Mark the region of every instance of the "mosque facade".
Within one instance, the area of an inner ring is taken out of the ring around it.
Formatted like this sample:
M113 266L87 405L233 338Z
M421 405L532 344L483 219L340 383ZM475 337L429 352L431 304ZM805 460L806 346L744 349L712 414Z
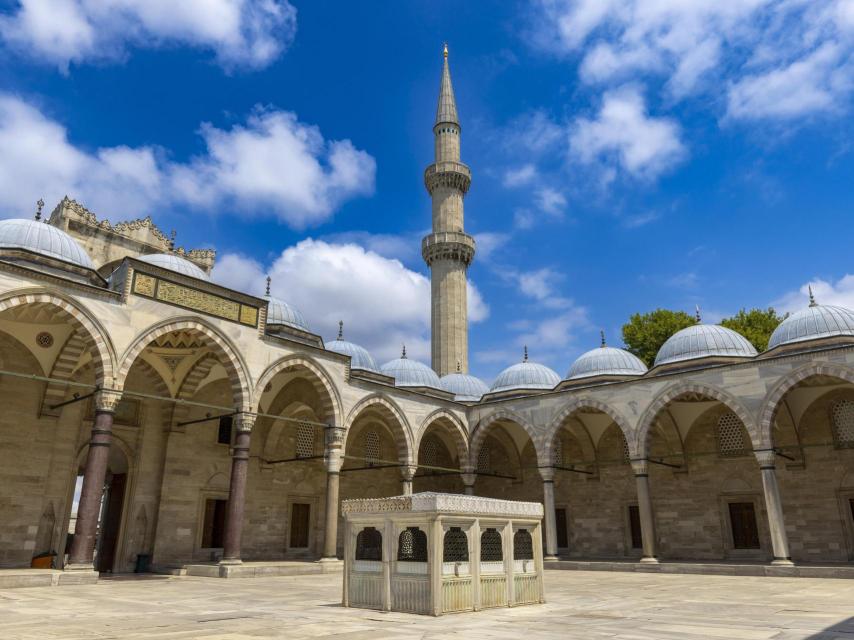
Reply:
M854 562L854 311L811 300L781 323L762 354L735 331L699 321L668 339L650 370L631 353L602 343L577 359L563 376L523 354L489 386L467 372L466 272L476 246L463 227L463 200L472 176L460 159L460 127L446 55L435 127L435 161L424 174L433 205L433 229L421 246L432 276L432 367L406 356L380 365L367 350L347 340L346 324L332 341L312 332L311 321L284 300L230 290L209 280L215 252L180 248L149 219L111 224L66 197L49 216L0 221L0 568L28 567L45 557L69 576L140 570L173 571L201 564L224 576L247 561L334 560L343 550L340 501L436 491L543 503L545 558L638 561L723 561L805 565Z

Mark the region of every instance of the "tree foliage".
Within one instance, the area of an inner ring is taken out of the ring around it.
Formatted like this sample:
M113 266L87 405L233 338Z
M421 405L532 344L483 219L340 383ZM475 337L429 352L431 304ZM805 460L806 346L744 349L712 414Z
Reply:
M770 336L787 314L780 316L775 309L770 307L766 309L753 308L749 310L741 309L736 315L722 320L720 324L739 333L748 339L759 352L766 350Z
M696 323L696 319L683 311L674 311L666 309L658 309L644 314L637 313L632 315L629 320L622 328L622 336L628 350L642 360L647 366L651 367L657 353L666 340L679 330Z

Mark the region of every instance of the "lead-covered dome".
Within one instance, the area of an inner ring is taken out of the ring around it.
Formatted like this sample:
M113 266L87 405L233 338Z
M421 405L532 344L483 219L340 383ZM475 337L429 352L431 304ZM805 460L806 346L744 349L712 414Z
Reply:
M381 370L382 374L395 378L395 386L406 387L430 387L438 389L442 388L438 375L429 367L420 362L407 358L404 346L401 358L390 361L382 365Z
M574 380L598 376L639 376L647 373L647 367L639 358L625 350L607 346L603 334L601 346L582 354L571 366L567 374L567 380Z
M477 401L481 399L483 395L490 391L489 387L480 379L474 376L459 371L445 375L440 380L441 388L453 394L456 401Z
M89 256L81 246L68 234L60 229L46 223L34 220L20 219L10 219L0 221L0 249L21 249L66 262L82 268L94 270L94 266Z
M158 253L154 254L143 255L138 258L140 261L190 277L202 280L209 280L209 276L199 267L190 261L177 255L165 253Z
M791 315L782 321L771 335L768 346L769 350L779 346L812 340L840 336L854 336L854 311L843 307L817 304L810 290L810 305L806 308Z
M666 341L657 354L654 362L655 366L711 357L740 358L750 358L757 355L757 351L749 341L739 333L719 325L702 324L698 319L698 323L678 331Z
M380 371L376 362L369 352L361 346L343 339L343 322L339 322L339 332L336 340L324 344L328 350L351 357L351 369L361 369L376 372Z
M522 362L511 366L502 371L497 377L490 388L490 392L496 392L514 389L552 389L561 381L560 377L555 371L544 365L528 361L527 346L524 352L524 357Z

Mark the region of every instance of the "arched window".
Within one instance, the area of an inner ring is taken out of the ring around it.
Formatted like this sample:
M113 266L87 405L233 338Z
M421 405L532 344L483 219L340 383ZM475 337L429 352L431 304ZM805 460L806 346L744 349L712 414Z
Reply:
M477 470L480 472L486 472L490 471L491 465L491 455L489 446L486 444L482 445L478 455L478 459Z
M514 533L513 546L514 560L533 560L533 546L531 534L527 529L519 529Z
M718 452L721 457L737 457L746 455L748 449L745 443L744 430L740 418L733 412L726 412L719 417L717 428L717 432Z
M312 425L305 423L299 423L297 428L296 441L296 458L303 458L314 456L314 429Z
M382 535L375 527L366 527L357 534L355 560L382 561Z
M366 463L371 464L377 463L381 458L380 438L376 431L371 430L366 432L363 437L363 454Z
M426 533L417 527L408 527L399 534L397 561L416 562L427 562L427 540Z
M854 447L854 401L846 399L834 403L831 409L831 414L833 425L833 435L836 446L840 448L849 448Z
M468 562L469 557L468 548L468 542L466 533L462 531L460 527L452 527L444 534L443 549L443 562Z
M501 534L494 528L487 528L481 535L481 539L480 558L481 562L498 562L503 561L503 554Z

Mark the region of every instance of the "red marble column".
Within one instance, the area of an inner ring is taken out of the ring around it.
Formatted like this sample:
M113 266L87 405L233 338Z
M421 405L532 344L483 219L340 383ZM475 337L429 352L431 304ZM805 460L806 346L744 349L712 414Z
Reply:
M255 416L243 414L235 417L234 424L236 428L236 433L233 451L229 498L226 512L222 564L241 564L241 547L243 523L245 506L245 495L247 480L251 430L254 424Z

